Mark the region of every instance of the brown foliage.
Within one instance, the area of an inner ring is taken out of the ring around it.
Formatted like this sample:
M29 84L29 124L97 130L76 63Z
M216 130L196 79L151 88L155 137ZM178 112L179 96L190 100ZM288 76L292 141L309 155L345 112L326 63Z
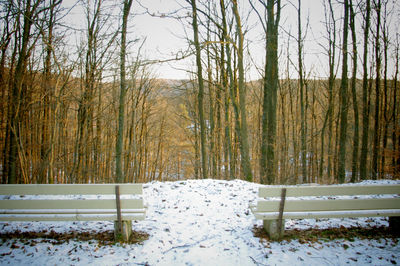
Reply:
M346 227L342 226L338 228L318 229L313 228L304 230L298 229L289 230L285 230L282 240L297 240L301 243L315 242L328 241L336 239L346 239L352 241L357 238L360 239L377 239L388 238L392 239L397 242L400 234L397 230L397 232L388 227L383 226L379 227L373 226L364 228L362 227ZM264 240L271 241L268 235L262 226L254 226L253 231L254 236Z
M67 242L71 240L78 241L97 241L101 245L111 245L116 243L114 237L114 233L112 230L97 232L96 231L70 232L59 233L52 230L46 230L35 232L22 232L19 230L11 232L5 233L0 233L0 239L4 241L12 239L19 239L26 244L33 246L39 243L48 242L54 244L61 244ZM139 231L132 231L132 235L128 243L133 244L141 243L149 238L149 234L145 232Z

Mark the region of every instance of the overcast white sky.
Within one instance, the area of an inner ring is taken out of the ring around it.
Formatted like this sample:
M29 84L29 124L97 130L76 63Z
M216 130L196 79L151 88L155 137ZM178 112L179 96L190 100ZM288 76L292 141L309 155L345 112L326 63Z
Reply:
M175 19L154 17L143 13L144 9L135 0L131 9L135 15L131 18L129 30L131 38L147 38L142 53L142 57L153 60L162 60L175 57L177 52L187 50L189 44L185 39L185 30L191 39L192 33L189 23L184 25ZM327 44L325 37L323 0L302 0L302 7L303 30L309 17L309 27L304 46L306 71L310 73L312 77L325 77L327 73L327 60L323 51ZM288 35L282 30L291 31L292 35L297 35L297 18L296 9L288 1L282 0L283 7L281 17L279 43L281 51L280 65L281 71L285 66L287 41ZM187 70L195 71L194 58L179 62L173 61L169 63L158 64L153 67L154 72L159 78L176 79L189 78ZM263 33L262 27L259 25L252 28L245 37L251 41L249 50L257 67L262 68L265 56ZM168 13L181 7L189 7L185 0L141 0L141 4L146 7L153 13ZM259 22L255 12L251 14L248 21L244 20L250 9L248 0L239 0L239 7L245 26L254 26ZM390 28L392 39L399 33L398 28L394 26L399 22L399 5L394 2L397 9L391 23ZM333 0L337 19L337 28L341 30L342 5ZM297 47L294 39L291 39L290 56L292 61L297 62ZM358 29L359 55L362 55L362 34L360 26L362 15L358 14ZM258 79L260 76L253 64L247 72L247 79ZM77 18L79 11L75 10L71 13L75 16L71 23L80 24L85 23ZM291 67L291 76L296 78L295 68ZM338 45L341 44L341 35L338 31ZM131 51L134 55L137 46L133 46ZM76 1L66 0L67 5ZM297 7L297 0L293 0L294 3Z
M177 21L173 19L152 17L148 15L138 15L133 20L135 28L140 35L146 36L147 40L146 45L146 54L149 58L162 59L175 55L176 51L187 49L188 43L183 39L185 34L183 25ZM258 22L258 18L254 12L250 14L249 21L244 21L245 25L249 27L253 27L246 35L247 39L251 41L250 48L251 54L258 67L262 68L265 56L265 46L263 30ZM318 35L324 30L321 22L324 18L322 0L302 0L303 23L306 24L306 16L309 16L310 24ZM181 62L172 62L168 64L163 64L156 67L159 76L165 78L188 78L185 69L195 70L194 58ZM167 13L182 6L189 6L184 0L151 0L149 1L142 1L142 5L146 7L153 12ZM294 7L289 4L285 1L282 1L284 6L280 25L287 30L292 29L292 34L296 34L297 30L297 19ZM324 42L321 38L316 41L310 29L307 36L305 52L308 53L307 59L309 67L318 64L318 57L316 53L321 50L317 42ZM250 6L247 0L239 1L239 5L242 17L246 17L250 10ZM256 79L261 78L255 67L251 67L247 73L247 79ZM281 34L280 45L286 50L287 35ZM192 39L192 31L187 23L187 32ZM137 8L141 11L141 7L137 5ZM295 49L291 51L295 54Z

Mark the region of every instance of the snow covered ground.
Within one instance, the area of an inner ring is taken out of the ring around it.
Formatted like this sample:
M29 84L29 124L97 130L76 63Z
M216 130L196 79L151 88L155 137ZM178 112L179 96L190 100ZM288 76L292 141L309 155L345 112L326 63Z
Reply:
M0 265L211 265L363 265L367 264L378 265L400 264L400 238L392 239L388 238L372 240L362 239L345 240L337 239L330 241L305 242L297 240L277 242L271 242L254 237L252 230L255 226L261 226L262 221L256 220L249 210L248 205L256 202L259 185L238 180L230 181L213 180L209 179L171 182L152 182L144 185L144 195L145 203L148 207L146 220L133 224L134 230L147 232L150 238L141 244L125 244L101 245L96 241L86 241L72 240L59 244L48 241L16 239L0 239ZM68 233L75 232L98 232L113 230L113 222L0 222L0 233L13 232L17 230L33 232L43 230ZM297 229L358 226L362 227L379 226L389 226L386 218L360 218L354 219L288 220L285 229Z

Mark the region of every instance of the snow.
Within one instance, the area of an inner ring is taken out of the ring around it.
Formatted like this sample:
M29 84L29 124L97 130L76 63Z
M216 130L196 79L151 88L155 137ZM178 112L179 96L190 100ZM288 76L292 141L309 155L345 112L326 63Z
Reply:
M400 264L400 239L355 239L351 241L343 239L337 239L329 241L302 242L298 240L275 242L271 242L254 237L252 230L255 226L262 226L262 221L255 219L249 209L249 204L256 204L259 185L239 180L226 181L207 179L170 182L155 182L144 184L144 199L147 209L146 220L133 223L133 230L148 232L149 239L140 244L126 244L100 245L96 240L90 241L72 240L59 244L49 241L14 239L0 239L0 265L121 265L294 265L362 265L366 264L379 265ZM33 232L45 230L59 232L101 232L113 229L113 222L0 222L0 233L13 232L17 230ZM387 218L379 218L286 220L286 229L332 228L360 226L358 227L388 226ZM368 181L363 184L381 183L390 184L398 181Z

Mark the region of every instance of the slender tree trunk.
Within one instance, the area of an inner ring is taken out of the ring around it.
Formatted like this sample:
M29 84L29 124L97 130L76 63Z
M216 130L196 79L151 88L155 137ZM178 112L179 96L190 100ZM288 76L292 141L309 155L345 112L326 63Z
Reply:
M215 121L214 116L215 118L214 105L214 87L212 79L212 70L211 61L210 46L208 45L206 50L207 54L207 73L208 79L209 101L209 123L210 128L209 132L210 147L209 149L210 163L211 178L216 178L217 174L216 163L215 138ZM210 29L211 31L210 25L208 20L207 33L207 39L210 40Z
M385 169L386 159L386 152L388 141L389 114L388 105L388 81L387 77L388 69L388 49L389 44L387 24L387 1L384 4L384 13L383 24L382 29L383 29L382 33L383 39L384 67L383 72L384 70L383 93L383 102L382 109L383 120L382 118L383 126L382 147L381 168L380 166L382 176L384 176L386 171Z
M327 175L328 179L332 179L332 171L334 163L334 147L333 149L334 137L333 128L335 108L334 104L334 89L336 76L335 75L336 46L336 20L335 20L333 8L331 0L329 0L329 11L330 15L329 16L332 21L332 29L329 25L328 31L329 37L329 48L328 52L329 68L328 93L328 109L327 113L328 117L328 147L327 156L328 154Z
M398 133L400 139L400 137L398 125L398 104L397 96L398 90L398 84L399 62L400 61L399 54L399 35L396 36L395 57L395 70L393 82L394 83L393 88L394 92L393 93L393 114L392 112L394 128L392 134L392 136L393 150L400 154L400 146L397 146L400 144L397 140L397 135ZM398 170L397 167L400 167L400 156L399 155L397 156L393 156L392 161L392 166L396 175L399 175L400 173L396 171L400 171L400 168Z
M327 87L328 97L328 106L325 117L323 125L321 131L321 153L320 157L319 178L321 181L324 177L325 157L324 153L325 151L325 138L326 130L328 135L326 167L327 180L330 180L332 175L332 158L333 128L333 124L334 104L333 106L334 95L333 91L334 87L335 73L336 47L336 21L335 19L331 0L328 1L328 7L324 4L324 9L326 30L328 35L328 49L327 51L328 55L329 75Z
M50 153L50 145L49 141L50 133L50 129L48 128L51 124L50 119L51 114L50 101L52 93L52 86L50 82L51 67L52 45L53 39L54 13L54 7L50 9L50 15L48 23L48 31L47 36L42 36L45 43L45 51L43 81L43 94L44 92L43 107L42 130L40 153L39 179L39 183L47 183L47 177L46 173L48 162L48 157Z
M225 44L227 37L227 27L225 7L224 0L220 0L220 6L222 17L222 25L221 48L221 64L222 86L223 84L225 98L224 103L225 125L224 129L225 135L225 164L226 178L233 179L235 178L234 174L235 172L233 160L232 149L231 135L230 116L230 110L229 106L230 98L230 91L228 81L227 72L231 74L230 63L230 51L228 42ZM225 69L225 51L227 55L227 69ZM226 50L223 48L226 47Z
M282 90L280 90L280 94L281 106L281 117L282 117L281 121L282 143L282 147L281 151L279 172L280 182L278 182L282 184L286 183L287 175L287 168L288 148L288 144L287 146L288 141L288 137L286 129L287 129L286 124L287 119L286 112L286 94L285 92L284 94Z
M360 179L364 181L367 177L367 156L368 152L369 118L368 90L368 47L370 24L370 0L366 0L366 12L364 30L364 38L363 61L363 70L362 93L362 101L363 105L362 114L362 136L361 143L360 168Z
M340 131L339 146L338 169L338 178L339 183L345 183L346 159L346 149L347 127L347 121L348 105L347 100L348 94L347 90L348 84L348 79L347 75L348 67L347 62L348 54L347 50L348 36L348 20L349 14L348 0L344 0L344 27L343 32L342 63L342 74L340 90Z
M222 156L223 158L222 151L222 109L223 97L222 99L223 88L221 84L221 80L222 76L218 71L221 64L219 61L217 47L216 50L216 56L215 63L217 70L216 76L220 78L219 82L216 88L216 143L216 161L217 163L216 168L217 174L216 179L221 179L222 178L222 174L221 174L223 162L222 161Z
M359 159L358 161L359 147L359 115L357 99L356 86L357 76L356 78L357 70L357 43L356 38L355 19L355 15L353 7L352 0L350 0L350 26L352 35L353 61L353 66L351 84L352 98L353 102L354 120L354 129L353 142L352 165L352 171L351 182L356 182L358 177L358 165Z
M123 15L121 36L120 65L120 93L119 104L118 123L118 127L116 149L116 179L119 184L125 182L125 179L122 167L122 156L124 148L123 147L124 119L125 121L125 98L127 86L126 83L125 59L126 57L126 43L127 27L128 19L132 3L132 0L124 1Z
M240 128L240 137L239 141L241 156L241 165L244 178L248 181L251 182L253 178L251 168L249 151L248 134L247 122L246 113L246 100L244 79L243 46L243 36L241 22L239 14L236 0L233 0L233 10L236 22L237 30L239 37L239 42L237 51L238 57L238 75L239 73L238 82L239 98L240 106L239 104L241 121Z
M377 16L377 23L375 39L375 49L376 69L375 92L375 115L374 128L375 128L373 137L372 172L372 177L374 180L378 178L378 159L380 151L379 147L380 133L380 125L379 121L380 115L380 77L381 65L380 42L380 30L381 24L380 26L381 16L381 1L379 0L375 5L376 12Z
M94 160L94 180L96 183L100 182L102 176L101 172L102 168L103 155L102 142L102 136L103 122L102 111L103 105L102 107L103 97L102 95L103 91L102 84L99 84L97 97L98 99L96 114L96 137L94 145L94 156L93 154Z
M232 153L231 168L230 166L231 172L231 176L236 177L236 171L237 173L236 164L238 156L238 149L237 151L238 146L237 144L240 140L240 112L239 105L237 97L238 93L237 92L237 80L235 74L231 65L235 66L235 56L233 61L230 46L230 45L227 41L225 49L227 58L227 72L229 76L229 88L230 100L231 100L235 117L234 125L235 129L232 138L233 139L232 144ZM227 39L231 40L227 34L226 36Z
M288 165L291 165L291 169L293 169L293 172L290 171L290 169L288 170L290 178L288 181L291 183L297 183L298 174L297 176L298 170L298 163L297 165L298 160L297 135L295 132L297 127L296 123L297 119L295 119L294 109L293 105L295 101L293 95L292 82L290 74L290 62L291 64L290 55L290 34L288 35L287 48L286 72L287 77L286 80L287 84L287 88L289 96L289 106L288 117L288 121L292 120L291 126L289 122L288 123L288 128L287 130L288 134L288 138L291 134L292 138L293 154L290 159L293 161ZM296 180L293 180L293 174ZM290 131L290 126L292 127ZM290 146L288 143L288 148Z
M206 129L204 113L204 105L203 101L204 95L204 84L202 74L201 51L199 40L198 26L197 17L197 13L196 0L191 0L192 12L192 18L193 16L192 24L194 36L194 44L196 52L196 56L197 74L199 90L198 93L198 107L200 127L201 156L202 174L203 179L208 178L207 163L206 138Z
M260 181L264 184L270 184L274 183L276 178L275 155L276 129L276 107L278 83L278 58L277 54L278 36L278 27L280 16L280 1L278 0L276 10L276 17L274 9L275 1L273 0L268 0L267 5L267 11L268 17L266 33L266 55L264 83L263 113L262 118L262 140L261 149L260 172Z
M200 179L201 173L201 167L199 163L201 159L200 156L199 140L198 127L198 123L196 118L194 118L194 127L195 149L195 158L194 169L195 179Z
M325 133L329 116L329 112L326 113L324 121L321 130L321 141L320 160L319 167L318 178L321 182L323 178L324 162L325 143Z
M301 0L299 0L298 3L298 38L297 42L298 48L298 67L299 77L300 99L300 103L301 125L301 149L300 156L301 154L302 172L302 176L299 183L308 182L307 163L307 158L306 135L306 119L304 101L305 96L304 95L304 88L303 65L303 60L302 55L303 57L302 48L303 48L302 33L301 26L302 28L301 19Z

